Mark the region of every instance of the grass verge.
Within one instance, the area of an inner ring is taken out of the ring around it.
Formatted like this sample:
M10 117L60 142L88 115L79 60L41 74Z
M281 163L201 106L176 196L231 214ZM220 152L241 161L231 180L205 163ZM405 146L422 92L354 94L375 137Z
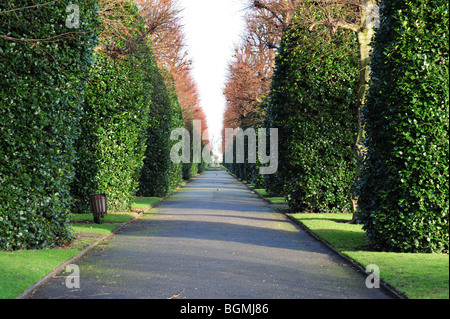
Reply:
M272 197L268 195L265 189L252 189L256 192L263 197L268 200L273 204L287 204L287 203L284 197Z
M116 229L137 216L139 212L148 210L161 199L156 197L139 197L135 199L132 212L116 213L108 213L102 220L102 224L94 224L92 214L79 214L73 215L71 226L72 232L75 238L74 242L68 247L63 247L54 249L36 250L24 250L12 252L0 251L0 299L10 299L18 297L22 292L26 290L58 266L74 257L90 245L96 242L105 236L109 235Z
M0 251L0 299L7 299L16 298L23 291L27 289L43 277L53 269L62 263L72 258L80 252L74 248L68 249L52 249L35 251L33 250L28 250L13 252Z
M249 184L245 181L238 179L239 180L244 184L248 186L247 187L255 192L268 201L273 204L287 204L287 202L285 198L283 197L277 197L269 196L269 195L265 189L261 189L255 188L253 184Z
M401 293L411 299L449 299L449 256L445 254L396 253L372 251L368 248L362 225L351 224L347 223L351 218L351 214L317 214L299 213L289 215L299 221L315 234L323 239L343 254L354 260L365 268L369 265L377 265L380 270L380 276L383 281L394 287Z
M288 215L299 222L317 236L321 238L342 254L353 260L365 268L369 265L378 265L381 279L406 297L412 299L449 299L449 256L444 254L395 253L373 251L368 246L362 226L348 223L352 219L352 214L318 214L299 213ZM249 188L273 204L287 204L283 197L270 197L265 189L258 189L242 181Z

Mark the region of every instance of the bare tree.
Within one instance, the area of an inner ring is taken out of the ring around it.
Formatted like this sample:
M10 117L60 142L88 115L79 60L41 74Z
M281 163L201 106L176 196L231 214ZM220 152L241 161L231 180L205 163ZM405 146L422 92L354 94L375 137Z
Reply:
M358 120L357 137L355 143L358 161L362 159L364 152L363 138L364 136L364 129L362 125L361 112L361 108L364 103L370 79L370 68L371 41L375 31L375 25L379 22L377 0L304 0L302 1L296 1L296 14L301 17L296 20L299 27L303 27L312 31L319 26L323 26L327 30L333 34L339 29L354 32L357 37L359 48L359 67L360 71L359 84L359 90L356 98L356 102L358 111ZM271 6L273 1L268 1L254 0L253 2L255 7L263 8L271 13L274 11ZM353 193L352 198L353 210L354 214L353 219L354 223L357 212L357 197Z
M143 41L150 41L153 50L157 49L156 41L164 37L170 30L176 30L176 25L180 11L176 6L172 0L136 0L135 2L139 10L140 15L143 18L145 30L141 30L139 22L135 21L134 13L130 9L134 2L129 0L100 0L100 7L99 16L102 21L102 33L101 37L106 43L96 47L95 51L105 53L114 58L122 57L136 50L137 44ZM119 39L125 44L121 46L117 45L115 39Z
M234 58L229 67L229 73L224 92L227 103L223 124L227 127L247 127L259 123L263 117L262 110L260 106L262 102L268 95L270 91L270 85L275 65L275 59L284 31L289 25L294 12L297 0L273 0L264 2L250 0L247 8L246 23L246 31L242 38L242 44L235 48Z
M0 12L0 23L6 23L4 24L14 25L14 19L8 20L7 15L12 13L15 19L20 19L16 13L20 11L29 10L38 10L41 8L60 1L62 0L53 0L26 6L19 7L15 7L15 2L12 0L5 1L1 3ZM68 31L45 38L29 38L21 36L20 38L13 36L4 34L0 34L0 38L10 41L19 42L30 43L36 46L38 43L53 42L62 41L69 38L73 39L75 35L85 33L93 31L69 31Z
M255 51L253 46L248 43L242 47L235 49L234 59L233 63L229 66L229 74L224 91L227 103L227 122L225 123L227 127L249 127L259 122L261 118L260 104L270 91L270 82L273 71L272 67L272 60L267 51Z

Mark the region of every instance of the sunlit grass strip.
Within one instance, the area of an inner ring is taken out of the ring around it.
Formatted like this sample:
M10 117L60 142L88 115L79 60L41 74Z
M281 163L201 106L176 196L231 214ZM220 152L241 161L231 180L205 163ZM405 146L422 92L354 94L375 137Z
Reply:
M0 299L10 299L15 298L58 266L74 257L89 245L110 234L116 229L128 221L137 216L137 213L131 212L115 213L108 213L102 220L102 224L92 224L93 214L72 214L71 233L77 238L73 244L69 247L53 249L35 250L24 250L12 252L0 251ZM133 207L142 210L148 210L161 198L151 197L149 198L136 198Z
M135 209L140 209L144 210L149 208L156 203L162 199L159 197L136 197L132 206L134 210Z
M414 299L449 299L449 255L439 254L401 253L371 251L368 247L361 225L347 223L351 218L351 214L308 214L301 213L291 215L314 233L325 240L343 254L349 257L365 267L371 264L377 265L380 269L380 277L386 282L408 297Z
M270 197L265 189L252 189L256 192L263 197L268 200L273 204L285 204L287 203L284 197Z
M14 298L59 265L75 256L80 252L76 249L46 249L44 250L26 250L11 252L0 251L0 299L7 299Z

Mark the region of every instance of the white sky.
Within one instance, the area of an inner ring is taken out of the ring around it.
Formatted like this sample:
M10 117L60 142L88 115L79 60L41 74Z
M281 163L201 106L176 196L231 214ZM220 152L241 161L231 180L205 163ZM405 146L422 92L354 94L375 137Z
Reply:
M181 14L182 18L183 29L188 47L188 52L193 62L192 75L197 85L200 98L200 104L206 115L209 130L210 138L218 141L221 133L225 103L223 90L229 63L232 57L234 45L238 43L244 31L244 8L248 1L244 0L179 0L180 6L183 10Z

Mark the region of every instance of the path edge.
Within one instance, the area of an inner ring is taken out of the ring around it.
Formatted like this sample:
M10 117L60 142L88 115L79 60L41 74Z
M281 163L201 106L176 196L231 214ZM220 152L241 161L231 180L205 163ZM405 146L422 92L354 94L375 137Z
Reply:
M261 199L265 201L265 203L269 204L274 212L282 215L291 222L296 225L301 229L306 232L312 237L324 245L340 257L346 262L348 263L360 273L367 276L366 270L363 265L346 255L342 253L337 249L325 240L316 234L300 221L296 219L282 209L279 209L272 206L276 205L271 202L263 196L257 192L250 188L248 184L244 183L231 173L227 170L228 173L234 178L249 189L252 193L257 195ZM410 299L400 292L394 287L380 278L380 284L387 293L398 299Z
M182 185L170 194L163 197L158 201L147 208L139 211L136 216L125 222L117 228L111 231L111 233L100 238L96 241L88 246L76 255L68 260L62 263L36 282L13 299L26 299L39 287L47 282L51 279L58 274L69 265L73 264L76 261L92 250L97 246L111 238L119 232L125 227L136 221L142 217L145 213L158 206L172 196L179 192L179 190L185 187L197 177L201 175L201 173L194 177L183 185Z

